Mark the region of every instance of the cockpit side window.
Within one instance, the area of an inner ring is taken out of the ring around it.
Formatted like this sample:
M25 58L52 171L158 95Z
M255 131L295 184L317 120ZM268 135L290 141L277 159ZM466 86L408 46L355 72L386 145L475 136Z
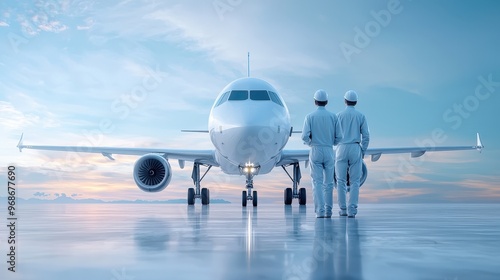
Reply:
M251 90L250 93L250 99L253 100L270 100L268 93L266 90Z
M244 100L248 99L248 91L246 90L232 90L228 100L232 101L239 100Z
M229 91L227 92L225 92L220 98L217 102L215 106L216 107L222 104L226 101L227 101L228 97L230 93Z
M272 101L277 104L281 106L283 106L283 105L279 97L276 92L269 91L269 94Z

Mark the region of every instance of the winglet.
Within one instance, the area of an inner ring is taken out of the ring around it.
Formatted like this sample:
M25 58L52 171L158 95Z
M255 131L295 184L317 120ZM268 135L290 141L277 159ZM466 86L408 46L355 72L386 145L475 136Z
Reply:
M477 133L476 148L477 150L481 152L481 150L485 147L482 144L479 133Z
M17 148L18 146L20 152L22 152L23 147L24 149L23 140L23 134L24 134L23 132L17 145Z

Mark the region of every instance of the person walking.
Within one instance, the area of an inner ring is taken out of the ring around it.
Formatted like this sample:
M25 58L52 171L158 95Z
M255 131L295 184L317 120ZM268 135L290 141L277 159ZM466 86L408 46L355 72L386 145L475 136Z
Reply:
M355 91L350 90L345 93L344 98L346 108L337 114L337 116L342 128L343 138L337 147L336 153L335 174L337 181L338 204L340 209L339 215L354 218L357 213L358 201L359 195L360 181L362 174L362 160L369 144L369 128L365 116L354 108L358 100L358 96ZM348 203L347 202L347 173L349 173L349 183L350 187Z
M328 102L328 94L322 89L315 91L314 100L317 110L307 115L304 122L302 137L303 142L311 147L309 157L313 189L313 198L315 206L316 218L329 218L332 214L334 176L335 172L335 155L333 146L338 144L342 138L342 132L339 121L334 113L327 111L325 107Z

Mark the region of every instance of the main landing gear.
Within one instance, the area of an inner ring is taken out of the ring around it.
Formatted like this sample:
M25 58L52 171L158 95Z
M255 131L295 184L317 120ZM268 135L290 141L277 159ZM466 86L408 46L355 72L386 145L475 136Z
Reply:
M287 165L288 166L293 166L293 177L291 176L290 175L286 168L286 166L282 165L282 167L292 181L293 185L292 184L292 188L286 188L284 191L284 204L287 205L291 205L292 203L293 198L298 198L299 202L299 205L306 205L306 189L304 188L300 188L299 190L298 186L300 182L301 176L300 167L298 162Z
M195 203L195 199L197 198L201 198L202 205L208 205L210 202L210 195L209 190L208 188L201 188L201 182L202 180L211 168L213 166L209 165L204 165L208 167L204 174L200 178L200 165L203 165L202 164L195 162L193 167L192 176L193 182L195 186L195 188L189 188L188 191L187 201L188 205L194 205Z
M245 207L247 206L247 201L251 200L254 207L256 207L258 203L258 200L257 191L252 191L253 187L253 176L259 172L260 166L255 166L252 164L246 164L244 168L240 166L240 172L246 176L246 187L247 191L242 191L242 206Z

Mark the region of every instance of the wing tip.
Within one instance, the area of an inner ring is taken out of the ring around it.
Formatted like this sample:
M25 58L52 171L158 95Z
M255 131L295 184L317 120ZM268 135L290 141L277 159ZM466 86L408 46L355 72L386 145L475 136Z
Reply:
M17 148L19 148L19 151L22 152L23 147L24 149L23 141L23 137L24 133L22 133L19 141L17 145Z
M484 145L482 143L479 132L477 133L476 134L476 149L481 152L484 147Z

